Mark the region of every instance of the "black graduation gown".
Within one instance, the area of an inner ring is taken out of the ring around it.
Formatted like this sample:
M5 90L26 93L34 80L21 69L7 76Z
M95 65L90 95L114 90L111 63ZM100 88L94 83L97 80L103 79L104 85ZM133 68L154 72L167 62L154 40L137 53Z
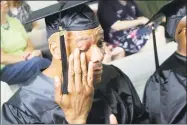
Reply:
M124 74L117 68L113 66L104 66L102 80L101 84L98 84L95 88L95 92L93 105L88 117L87 122L92 124L97 123L109 123L109 116L112 112L117 118L119 123L147 123L147 119L144 108L140 101L139 97L132 84L128 77ZM64 113L60 108L54 101L54 81L51 79L45 76L41 74L36 76L29 81L28 85L21 87L9 101L3 105L3 110L2 108L3 116L3 123L47 123L53 124L67 123L64 117Z
M149 113L150 123L169 124L187 124L187 70L187 57L184 57L176 53L175 53L167 59L154 74L155 75L151 76L146 85L145 90L143 102L146 108L146 111Z

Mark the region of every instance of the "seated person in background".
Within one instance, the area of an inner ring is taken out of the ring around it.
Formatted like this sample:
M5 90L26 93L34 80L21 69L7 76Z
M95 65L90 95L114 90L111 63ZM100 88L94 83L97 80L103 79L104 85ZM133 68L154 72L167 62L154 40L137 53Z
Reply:
M10 8L8 14L10 17L14 17L18 19L22 24L27 32L31 32L33 29L37 29L39 25L38 24L37 22L36 22L25 24L26 21L29 17L32 12L30 7L27 3L26 1L20 0L14 0L12 1L8 1L9 7Z
M1 1L1 75L1 81L7 82L8 84L12 84L24 82L30 78L36 71L41 70L46 68L50 65L50 61L41 57L41 51L39 50L34 50L34 48L30 40L29 39L25 30L21 23L15 18L9 17L7 14L8 10L8 6L7 1Z
M114 114L119 123L144 123L146 116L144 113L144 109L138 96L129 78L117 68L113 66L108 66L102 65L103 56L104 52L102 48L102 34L100 34L100 25L93 11L85 4L87 2L79 1L66 1L67 3L61 8L59 3L35 12L30 20L31 21L45 17L49 47L53 57L51 65L45 71L38 73L29 80L27 84L19 89L8 102L3 105L2 114L3 123L35 123L60 124L67 123L71 124L100 123L110 123L109 120L110 115L113 114L110 118L114 119ZM63 91L61 88L61 79L62 81ZM59 12L60 7L63 11ZM48 14L42 13L41 12L48 12ZM49 12L49 8L51 8L51 12ZM54 79L57 81L55 85Z
M152 45L151 28L150 26L146 27L142 27L145 29L141 31L140 30L141 25L143 25L148 22L147 18L142 16L134 0L101 0L99 1L98 12L98 17L102 27L104 30L104 35L105 41L110 42L108 43L113 44L116 46L122 47L125 51L125 56L127 56L138 52L141 51L147 50L147 48L151 50L151 49L153 45ZM163 38L162 43L164 43L165 38L158 36L160 41L160 38ZM163 27L158 29L163 31L161 32L164 32L164 28Z
M186 3L180 3L180 1L180 0L173 0L171 3L166 5L164 11L166 12L167 22L166 28L168 32L169 35L178 43L178 47L177 51L168 58L156 71L150 78L147 83L145 89L144 97L143 101L147 111L149 115L151 125L152 124L187 124L187 69L187 35L186 37L187 32L186 11L187 1L181 1L182 2L186 2Z

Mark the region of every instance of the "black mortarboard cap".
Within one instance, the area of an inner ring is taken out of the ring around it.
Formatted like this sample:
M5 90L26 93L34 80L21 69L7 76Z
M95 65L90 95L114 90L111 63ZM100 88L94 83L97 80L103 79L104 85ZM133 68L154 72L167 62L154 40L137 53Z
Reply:
M70 31L85 30L94 28L98 26L99 24L99 23L96 17L91 9L87 6L85 4L94 0L73 0L75 1L69 0L64 0L57 3L55 4L39 10L33 12L27 21L27 23L35 21L40 19L45 18L46 25L47 31L47 37L49 38L51 34L58 31L59 29L59 25L62 25L63 29L63 30ZM61 21L60 19L61 17Z
M88 2L92 2L94 0L73 0L75 1L69 0L64 0L57 3L55 4L39 10L33 12L27 21L27 23L35 21L40 19L45 18L46 25L47 37L48 39L53 33L58 32L60 32L61 36L60 34L59 38L60 36L62 63L63 81L63 85L62 90L64 94L67 94L68 93L67 89L68 83L68 68L67 59L66 50L63 32L64 30L67 31L78 31L91 29L95 28L99 26L99 23L93 11L86 5Z
M160 23L161 23L161 18L159 18L165 16L166 18L166 30L170 36L174 39L175 39L175 33L177 26L179 22L186 14L186 12L187 0L170 0L170 1L160 8L152 17L146 24L147 25L152 22L157 25ZM156 43L155 30L153 25L153 39L155 59L156 69L158 69L159 65L157 49Z

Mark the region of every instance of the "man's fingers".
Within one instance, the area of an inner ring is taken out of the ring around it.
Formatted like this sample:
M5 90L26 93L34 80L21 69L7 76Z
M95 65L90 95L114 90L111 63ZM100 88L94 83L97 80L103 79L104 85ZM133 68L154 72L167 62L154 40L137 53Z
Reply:
M110 124L118 124L116 117L112 114L110 116Z
M82 83L84 86L87 85L87 67L86 60L85 53L81 53L81 62L82 76Z
M74 65L75 79L75 86L76 92L81 92L82 86L82 80L81 71L82 73L81 68L80 54L80 50L78 49L76 49L74 53Z
M91 62L89 62L88 68L88 72L87 81L89 86L93 88L93 63Z
M68 92L71 93L74 91L74 75L75 77L74 70L74 58L72 53L69 58L69 63L68 76L68 83L69 81L68 86Z
M60 103L60 100L62 95L61 86L61 82L59 78L59 77L56 76L55 79L55 99L56 103Z

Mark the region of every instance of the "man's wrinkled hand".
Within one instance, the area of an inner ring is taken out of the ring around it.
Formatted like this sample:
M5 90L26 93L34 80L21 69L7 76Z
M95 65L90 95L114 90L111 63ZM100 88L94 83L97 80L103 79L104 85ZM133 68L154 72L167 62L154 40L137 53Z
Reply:
M55 99L56 103L60 106L63 111L65 115L66 120L71 124L85 124L89 113L92 106L93 100L94 91L93 82L93 66L92 62L89 63L88 70L87 67L86 58L84 53L79 54L81 53L80 52L77 48L74 53L75 54L71 54L69 58L69 63L68 82L68 94L62 94L61 85L61 79L60 81L57 77L56 79L56 83L55 95Z

